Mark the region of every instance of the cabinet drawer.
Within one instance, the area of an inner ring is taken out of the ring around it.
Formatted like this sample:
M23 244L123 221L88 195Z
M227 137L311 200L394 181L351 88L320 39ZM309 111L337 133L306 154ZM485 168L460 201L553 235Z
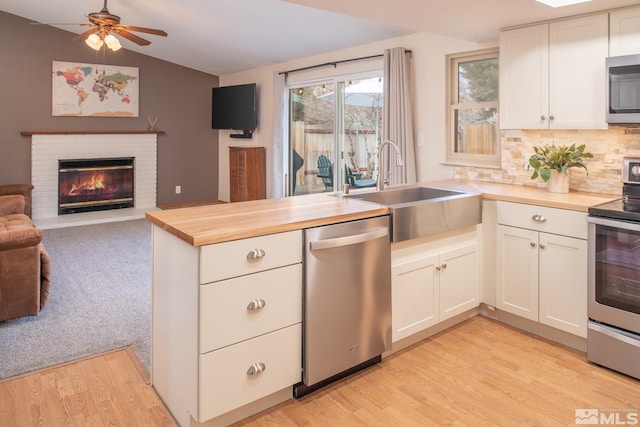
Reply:
M587 230L586 213L582 212L524 204L498 201L497 206L497 220L498 224L506 225L533 230L583 239L587 239Z
M301 325L298 324L231 346L199 356L199 395L198 422L203 422L290 386L301 381ZM265 368L260 374L249 375L248 371L253 364L263 363Z
M278 329L301 322L302 314L302 263L294 265L208 284L200 287L200 353L204 353ZM264 302L263 308L249 307L249 305L259 305Z
M271 269L301 262L302 258L302 230L297 230L289 232L240 240L204 246L201 248L200 261L200 283L202 284ZM247 257L254 251L262 253L252 260Z

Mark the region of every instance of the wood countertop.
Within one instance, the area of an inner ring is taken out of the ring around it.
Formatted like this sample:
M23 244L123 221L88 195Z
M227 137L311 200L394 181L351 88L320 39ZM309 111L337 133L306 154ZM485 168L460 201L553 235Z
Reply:
M335 193L320 193L293 197L211 205L151 212L146 213L147 220L192 245L199 246L289 231L347 221L368 218L388 214L386 207L366 202L334 196Z
M347 221L367 218L387 214L389 210L383 206L357 200L338 197L333 193L322 193L309 195L235 203L217 204L150 212L146 213L146 219L152 223L194 246L199 246L289 231ZM586 212L588 207L620 198L621 196L579 192L570 192L566 194L558 194L550 193L543 189L514 185L468 181L445 180L417 184L449 189L481 193L484 200L497 200L551 207Z

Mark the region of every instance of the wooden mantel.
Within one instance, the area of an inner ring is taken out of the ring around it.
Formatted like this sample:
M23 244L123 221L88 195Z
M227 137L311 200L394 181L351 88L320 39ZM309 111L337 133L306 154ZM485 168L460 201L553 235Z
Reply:
M90 135L103 134L101 135L108 134L118 135L123 134L151 134L162 135L166 133L163 131L23 131L19 133L23 136L42 135L81 135L85 134Z

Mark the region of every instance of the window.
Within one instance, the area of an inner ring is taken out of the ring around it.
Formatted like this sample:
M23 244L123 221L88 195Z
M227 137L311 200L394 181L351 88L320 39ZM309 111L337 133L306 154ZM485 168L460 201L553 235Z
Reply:
M447 164L488 167L500 167L500 152L498 119L499 109L499 85L498 48L447 55L447 103L449 110L447 117Z
M288 115L289 139L288 195L297 195L341 190L344 183L348 183L352 188L375 187L377 174L377 148L381 138L382 104L382 78L379 73L375 73L300 84L288 87L289 110Z

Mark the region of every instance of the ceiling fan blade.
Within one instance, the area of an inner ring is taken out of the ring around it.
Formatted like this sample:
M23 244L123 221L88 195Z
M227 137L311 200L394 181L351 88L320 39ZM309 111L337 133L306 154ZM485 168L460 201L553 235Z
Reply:
M165 31L156 29L142 27L127 25L119 25L115 28L129 31L142 32L160 36L167 36L167 33Z
M29 24L34 25L39 25L60 26L83 26L88 27L93 26L93 24L81 23L48 23L32 22Z
M131 41L139 45L144 46L149 45L151 42L140 37L125 30L117 27L113 29L114 32Z

